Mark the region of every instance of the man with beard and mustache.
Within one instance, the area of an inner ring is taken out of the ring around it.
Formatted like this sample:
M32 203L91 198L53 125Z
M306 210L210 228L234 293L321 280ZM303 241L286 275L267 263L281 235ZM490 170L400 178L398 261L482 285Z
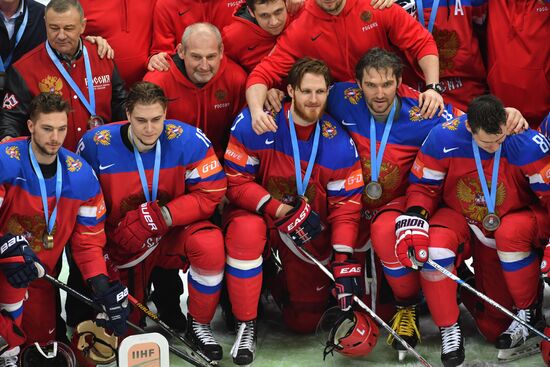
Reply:
M343 128L324 112L330 81L328 66L322 61L307 58L298 60L289 72L287 91L291 100L284 101L282 110L273 117L281 127L276 131L258 135L253 131L250 112L247 108L235 119L225 157L225 166L228 178L228 198L231 204L224 217L227 259L226 268L226 281L234 315L242 332L242 338L238 338L234 346L234 363L247 364L253 360L255 351L257 306L262 282L262 254L266 245L279 251L282 270L272 286L272 294L282 309L284 322L289 329L299 333L308 333L314 330L329 301L330 279L300 251L299 247L304 246L326 265L330 260L338 282L343 284L337 296L342 309L348 309L358 281L355 276L339 278L338 272L356 274L353 270L361 272L350 258L353 253L360 216L360 199L363 183L359 159L354 143Z
M27 123L32 137L14 139L0 145L0 232L3 236L0 243L0 366L16 366L20 344L45 343L55 338L57 328L63 328L56 321L56 289L45 279L35 279L48 273L55 277L59 270L57 266L66 244L70 240L73 252L73 259L92 289L94 301L103 306L109 318L103 320L103 324L118 335L124 334L129 310L127 306L126 288L118 281L110 282L102 252L106 241L104 229L106 209L99 183L92 169L82 158L62 147L67 132L69 104L55 93L38 94L30 103L30 118Z

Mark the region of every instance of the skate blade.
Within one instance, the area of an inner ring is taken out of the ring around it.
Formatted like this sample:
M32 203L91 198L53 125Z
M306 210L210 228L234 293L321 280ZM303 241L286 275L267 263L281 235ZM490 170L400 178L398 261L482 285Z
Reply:
M407 355L407 350L399 350L398 353L398 361L400 362L404 361Z
M533 355L540 353L539 344L535 341L532 343L527 344L527 340L526 344L510 349L502 349L498 350L497 358L500 363L506 363L520 359Z

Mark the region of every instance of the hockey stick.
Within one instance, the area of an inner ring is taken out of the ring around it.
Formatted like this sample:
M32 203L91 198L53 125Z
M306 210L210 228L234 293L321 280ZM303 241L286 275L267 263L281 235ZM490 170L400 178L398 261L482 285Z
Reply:
M201 352L191 345L189 341L180 335L164 322L160 319L158 315L154 313L145 305L141 303L129 293L128 300L154 322L159 326L167 333L172 337L177 339L181 341L186 347L190 349L189 352L191 356L197 359L203 360L209 366L216 366L218 365L217 361L213 361Z
M104 312L104 310L90 298L75 290L64 283L55 278L48 274L45 274L44 278L49 281L54 285L59 288L65 291L72 296L86 304L92 308L96 311L100 312ZM201 359L195 359L198 358L194 355L190 356L183 352L184 351L179 350L171 345L169 345L169 349L176 355L194 366L199 367L208 367L213 365L206 362ZM143 329L134 324L129 321L126 321L129 326L135 329L140 332L145 333Z
M498 303L486 295L477 290L473 287L448 270L429 258L428 257L427 263L431 266L460 285L464 287L477 296L488 303L495 308L513 319L530 330L531 331L547 341L550 342L550 338L543 333L532 326L524 320L520 318L516 315L503 306Z
M423 365L427 367L431 367L431 365L412 347L394 330L386 323L373 311L358 297L355 294L353 297L354 301L368 313L377 323L383 327L414 356ZM296 246L298 248L312 261L334 282L334 277L332 273L318 260L306 250L304 248Z

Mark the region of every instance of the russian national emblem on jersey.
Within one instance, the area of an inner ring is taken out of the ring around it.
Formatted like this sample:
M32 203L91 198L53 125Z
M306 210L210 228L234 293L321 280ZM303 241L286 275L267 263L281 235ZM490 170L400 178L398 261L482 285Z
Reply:
M295 177L269 177L267 181L265 186L267 191L271 194L272 197L286 204L290 204L294 202L295 197L297 196L296 181ZM313 185L308 185L306 191L304 195L310 203L314 202L316 194L316 187Z
M436 27L434 27L432 34L436 43L439 52L440 72L442 74L446 71L454 69L455 65L454 63L454 59L458 52L458 50L461 46L460 41L458 35L456 31L448 30L441 30Z
M93 140L96 145L102 144L100 145L106 146L110 144L111 138L111 132L108 130L100 130L94 134Z
M362 194L362 199L365 204L372 206L375 204L384 202L390 196L394 195L394 191L400 183L400 174L398 166L388 161L383 161L380 170L378 181L383 186L382 196L378 199L374 200L368 197L365 189ZM361 159L363 170L363 176L368 179L365 181L370 181L371 173L371 162L370 158L363 156Z
M183 132L183 127L172 124L167 124L165 128L165 133L168 140L173 140L171 139L179 138Z
M322 131L322 135L326 138L331 139L337 135L337 130L335 126L328 121L323 121L321 129Z
M362 92L360 88L354 87L349 87L351 88L347 88L344 92L344 95L345 99L349 101L351 104L356 105L362 97Z
M70 172L77 172L81 169L82 165L82 162L78 159L74 159L73 157L69 156L66 158L66 162L67 168Z
M447 129L452 131L456 131L460 123L460 119L456 118L442 124L443 129Z
M421 121L424 119L420 113L420 108L417 106L412 106L409 111L409 119L414 122Z
M15 159L20 160L20 152L18 147L16 146L7 146L5 150L6 154L11 158Z
M472 177L460 178L457 183L456 194L467 217L480 223L484 220L483 219L488 213L487 205L481 187L479 179L471 178ZM498 206L504 202L506 195L506 188L502 182L500 182L497 187L496 202L496 210L498 213Z
M61 91L63 87L62 79L56 76L54 76L48 75L48 76L40 81L38 86L40 91L43 93L55 93L61 95L63 95Z
M40 252L43 248L42 236L46 228L44 217L43 215L34 215L30 216L17 214L10 216L6 226L6 231L15 235L21 235L27 239L31 248L35 253ZM55 224L52 232L55 236L57 226Z

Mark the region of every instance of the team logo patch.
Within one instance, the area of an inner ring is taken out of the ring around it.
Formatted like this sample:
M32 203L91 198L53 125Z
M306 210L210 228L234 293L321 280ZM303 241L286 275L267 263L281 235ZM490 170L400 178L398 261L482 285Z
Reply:
M413 106L409 111L409 115L410 121L416 122L425 119L421 116L420 112L420 108L417 106Z
M460 122L458 118L456 118L442 124L442 127L445 129L451 130L452 131L456 131L458 128L458 124L459 126Z
M106 146L110 144L111 138L111 132L108 130L100 130L94 134L93 140L96 145L102 144L100 145Z
M432 34L439 50L440 74L448 70L451 70L455 68L454 59L458 52L458 49L461 48L461 44L458 35L456 31L444 30L440 30L434 27Z
M66 162L67 168L70 172L76 172L80 170L82 166L82 162L78 159L75 159L69 156L66 158Z
M165 133L166 135L168 140L173 140L171 139L179 138L183 132L182 126L178 126L173 124L167 124L165 129Z
M323 121L321 131L322 129L322 134L325 138L332 139L333 137L337 135L337 130L335 126L328 121Z
M19 102L14 94L8 93L4 96L2 108L3 107L5 109L10 110L14 108L18 105Z
M293 203L297 195L296 186L296 179L293 175L289 177L272 177L268 178L265 188L270 193L272 197L286 204L290 204ZM306 191L304 195L309 203L315 202L316 197L317 193L317 189L316 185L311 183L311 180L307 187Z
M6 226L6 231L15 235L20 235L26 238L32 250L36 253L41 252L44 247L43 245L42 238L46 227L44 217L43 215L34 215L30 216L17 214L13 214L8 220ZM55 224L52 233L55 237L57 230L57 224Z
M352 104L356 105L358 102L362 97L362 92L360 88L354 87L349 87L351 88L347 88L344 92L344 95L345 99L349 101Z
M360 14L360 18L363 22L367 23L371 22L372 18L372 13L369 11L364 11Z
M462 178L457 182L456 191L456 195L462 207L466 217L476 222L481 223L488 212L486 201L478 178L465 177L467 178ZM497 186L496 203L496 210L498 213L498 207L504 203L506 195L506 188L502 182L499 182Z
M221 89L218 89L215 93L215 98L219 101L223 101L225 100L227 96L227 92Z
M48 75L48 76L40 81L38 87L39 85L39 90L43 93L55 93L61 95L63 95L61 91L63 87L62 79L56 76L54 76Z
M8 156L15 159L20 160L20 152L18 147L16 146L9 146L7 147L6 147L5 151Z

